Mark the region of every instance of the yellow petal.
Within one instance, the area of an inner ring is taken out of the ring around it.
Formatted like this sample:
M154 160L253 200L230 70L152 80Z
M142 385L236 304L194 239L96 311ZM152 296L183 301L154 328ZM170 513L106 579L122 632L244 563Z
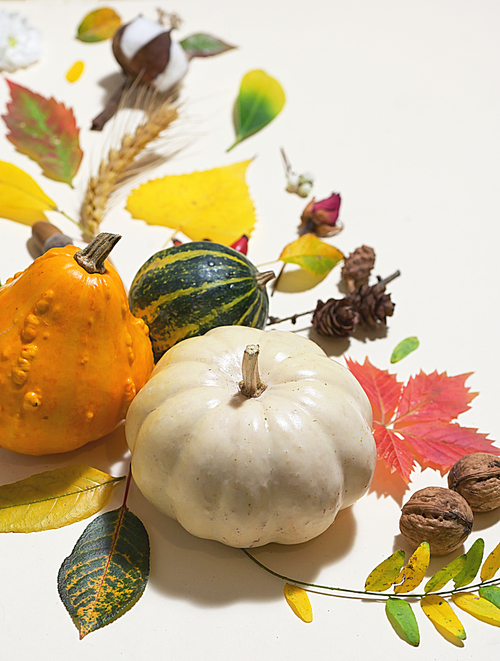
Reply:
M443 628L450 634L460 640L464 640L466 637L465 629L447 601L437 595L429 595L421 599L421 606L423 611L431 621L438 629Z
M55 204L29 175L11 163L0 161L0 217L30 225L40 220L46 220L44 211L57 209Z
M456 593L452 595L453 602L460 608L480 620L494 626L500 626L500 609L492 603L484 598L472 593Z
M284 595L287 602L295 614L303 621L307 623L312 622L313 616L310 601L306 591L298 586L286 583L284 587Z
M83 72L84 68L84 63L81 61L76 61L69 69L66 74L66 79L71 83L75 82L79 79Z
M182 232L194 241L207 239L226 245L230 245L244 234L250 236L255 224L255 211L245 179L246 170L251 161L247 160L231 165L204 171L181 175L172 175L150 181L135 189L128 198L126 207L133 217L154 225L162 225Z
M401 583L394 588L395 593L406 593L416 588L422 581L429 565L430 557L430 548L428 542L423 542L415 551L409 560L407 565L402 569L401 573L396 582Z

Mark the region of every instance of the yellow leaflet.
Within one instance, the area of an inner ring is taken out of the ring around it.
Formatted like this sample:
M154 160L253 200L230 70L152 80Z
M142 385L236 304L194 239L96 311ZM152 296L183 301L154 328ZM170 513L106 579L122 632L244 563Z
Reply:
M0 161L0 217L29 225L41 220L47 220L44 211L57 209L56 204L47 196L33 179L25 172L11 163Z
M98 512L108 501L113 489L123 478L115 478L89 466L81 465L74 465L43 472L14 483L0 486L0 532L20 532L27 533L59 528L84 519Z
M480 620L494 626L500 626L500 609L492 603L484 598L472 593L456 593L452 595L453 602L460 608Z
M405 552L402 550L396 550L391 556L387 558L372 571L367 578L365 584L365 590L378 592L385 590L391 586L400 572L405 559Z
M338 249L319 239L313 233L309 233L302 236L298 239L285 246L279 258L283 261L297 264L310 273L314 275L326 275L345 256Z
M86 42L97 42L105 40L112 37L121 24L121 20L118 14L113 9L104 7L87 14L79 25L77 32L77 39Z
M482 582L492 579L500 567L500 542L495 548L488 556L484 562L481 570L480 577Z
M429 595L422 598L420 603L423 611L438 630L441 628L445 629L448 633L460 640L465 640L466 636L465 630L462 624L448 603L442 598L437 595Z
M284 587L284 595L287 602L295 614L303 621L307 623L312 622L313 618L312 609L309 598L306 591L298 586L286 583Z
M150 181L133 190L127 201L127 209L133 217L154 225L162 225L182 232L194 241L208 239L228 246L245 234L249 237L255 225L255 211L245 179L246 170L251 161L247 160L227 166L204 171L181 175L172 175Z
M401 583L394 588L395 593L404 593L409 592L417 587L423 579L429 565L430 557L430 548L428 542L423 542L415 551L409 560L407 565L403 568L396 582Z
M83 72L84 68L84 63L81 61L76 61L69 69L66 74L66 79L71 83L75 82L79 79Z

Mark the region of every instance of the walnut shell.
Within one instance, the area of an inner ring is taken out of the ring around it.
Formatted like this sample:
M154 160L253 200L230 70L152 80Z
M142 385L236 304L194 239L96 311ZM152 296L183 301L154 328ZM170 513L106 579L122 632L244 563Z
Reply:
M428 487L415 492L402 508L400 520L400 530L404 538L411 544L416 546L425 541L429 542L431 554L436 555L444 555L460 547L472 531L473 523L473 512L465 499L455 491L441 487Z
M448 475L448 487L457 492L465 498L474 512L485 512L500 507L500 459L491 454L479 452L462 457L451 469Z

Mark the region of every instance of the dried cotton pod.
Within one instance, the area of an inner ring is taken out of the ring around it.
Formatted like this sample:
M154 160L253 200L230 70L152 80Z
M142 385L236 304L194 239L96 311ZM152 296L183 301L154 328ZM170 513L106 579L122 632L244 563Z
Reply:
M451 469L448 475L448 487L460 494L469 504L472 510L478 512L486 512L500 507L500 459L492 454L479 452L465 456L458 460Z
M431 555L445 555L462 545L472 531L473 523L473 513L467 501L455 491L441 487L427 487L416 492L402 508L400 520L400 530L404 538L411 544L417 546L426 540L430 544Z

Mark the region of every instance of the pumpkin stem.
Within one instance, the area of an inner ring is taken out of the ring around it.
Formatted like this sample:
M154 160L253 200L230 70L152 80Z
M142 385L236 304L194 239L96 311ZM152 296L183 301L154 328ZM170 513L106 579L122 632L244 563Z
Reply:
M74 258L77 262L83 268L89 273L97 273L104 274L106 270L104 263L115 244L121 239L121 235L108 233L100 233L83 249L74 254Z
M261 381L258 369L258 356L260 352L259 345L254 344L250 344L246 346L243 356L242 365L242 371L243 379L239 384L240 391L246 398L255 398L261 395L267 387L265 383Z
M264 290L267 283L268 282L276 277L274 271L266 271L264 272L257 272L255 275L255 279L258 286L261 290Z

